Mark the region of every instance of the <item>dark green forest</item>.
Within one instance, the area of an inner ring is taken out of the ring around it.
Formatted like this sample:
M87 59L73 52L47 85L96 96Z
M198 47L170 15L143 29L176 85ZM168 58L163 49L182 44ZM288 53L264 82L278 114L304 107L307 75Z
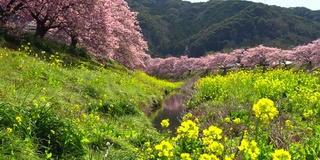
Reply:
M248 1L233 1L212 0L208 2L195 3L179 0L127 0L132 10L139 12L138 18L144 37L148 42L150 54L155 57L161 57L187 55L191 57L198 57L206 54L209 52L225 52L237 48L243 48L255 46L259 44L263 44L267 46L278 47L284 49L289 49L294 46L308 43L313 40L320 37L320 11L313 11L306 8L284 8L276 6L270 6L260 3L256 3Z

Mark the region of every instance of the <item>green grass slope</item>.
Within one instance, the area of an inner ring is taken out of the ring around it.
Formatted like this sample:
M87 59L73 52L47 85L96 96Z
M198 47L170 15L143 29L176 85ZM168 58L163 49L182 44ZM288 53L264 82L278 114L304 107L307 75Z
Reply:
M145 113L150 111L154 105L161 103L165 94L178 88L181 84L163 81L149 76L139 71L130 71L112 63L107 67L91 62L77 62L77 65L71 65L64 62L65 53L57 53L49 55L44 52L34 53L29 45L21 46L17 51L0 48L0 155L0 159L42 159L46 158L73 159L135 159L135 148L147 141L158 141L156 136L160 136L153 127Z

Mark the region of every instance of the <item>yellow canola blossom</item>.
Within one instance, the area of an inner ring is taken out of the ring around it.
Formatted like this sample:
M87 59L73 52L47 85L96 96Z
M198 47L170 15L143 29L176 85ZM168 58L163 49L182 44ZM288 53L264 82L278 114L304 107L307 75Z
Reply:
M211 126L207 129L203 130L203 135L206 137L213 139L218 140L222 138L221 133L222 135L222 129L219 128L215 126Z
M16 119L16 120L21 126L22 118L19 116L17 116Z
M8 127L7 130L8 133L11 133L12 132L12 128Z
M291 160L291 156L289 152L282 149L278 149L280 150L275 150L274 154L273 152L272 155L273 160Z
M312 109L308 110L306 110L303 114L304 117L308 119L309 118L313 117L314 115L314 113Z
M257 148L257 144L253 139L250 143L248 140L244 139L241 142L240 146L238 146L238 148L240 151L244 151L244 153L249 154L252 160L257 159L257 158L260 153L260 151L258 147Z
M240 124L241 123L241 119L240 118L236 118L232 121L236 124Z
M275 106L273 101L267 98L261 98L263 99L259 99L257 103L254 104L252 110L254 111L255 115L256 118L260 120L264 123L267 124L278 115L278 111L276 107Z
M210 154L202 154L201 156L200 154L199 160L219 160L219 159L216 155L212 154L208 155Z
M205 146L206 144L206 150L211 153L216 153L214 154L220 155L222 154L224 150L224 146L220 143L215 140L219 140L223 137L221 135L223 130L215 126L211 126L207 129L203 130L203 136L202 141Z
M187 121L182 122L180 126L177 129L177 137L174 139L177 140L181 138L196 139L198 138L199 131L199 128L196 123L191 120L187 120Z
M210 153L215 153L217 155L222 155L223 151L224 151L224 147L223 144L220 143L216 141L211 142L208 146L207 149L209 152Z
M174 148L170 142L166 141L162 140L164 141L161 141L161 143L155 146L155 150L159 151L158 152L158 156L161 157L172 157L173 155L173 150Z
M192 160L192 158L191 158L189 153L182 153L180 156L181 160Z
M160 122L162 123L160 123L163 128L165 128L169 127L170 123L169 124L169 119L165 119Z

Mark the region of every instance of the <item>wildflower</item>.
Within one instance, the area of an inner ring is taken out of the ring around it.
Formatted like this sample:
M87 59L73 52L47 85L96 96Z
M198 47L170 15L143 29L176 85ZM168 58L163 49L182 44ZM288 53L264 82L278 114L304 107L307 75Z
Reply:
M173 145L166 141L162 141L161 143L155 146L155 148L158 152L158 156L161 157L172 157L173 155Z
M211 126L207 129L203 130L203 132L204 136L209 137L211 137L213 139L220 139L222 138L221 133L222 133L222 129L219 128L215 126Z
M87 117L87 116L84 112L82 115L83 119L86 119Z
M189 139L196 139L198 137L199 129L199 128L196 123L191 120L187 120L187 121L182 122L180 126L177 129L177 135L176 140L181 139L179 138L183 138L185 137Z
M99 121L100 119L101 118L97 115L94 116L96 121Z
M245 139L244 138L241 142L240 146L238 146L238 148L241 152L242 151L248 148L249 144L247 140Z
M273 160L291 160L291 156L289 152L282 149L278 149L280 150L275 150L273 154L272 152L272 156Z
M40 101L45 102L46 102L46 98L45 97L41 97L40 100Z
M241 123L241 119L240 118L236 118L232 121L236 124L240 124Z
M11 133L12 132L12 128L8 127L7 130L8 133Z
M220 143L216 141L214 141L210 143L207 148L209 152L214 153L217 155L222 155L222 154L224 150L224 146Z
M170 125L169 120L170 119L165 119L161 121L161 126L164 128L166 128Z
M221 136L222 132L222 129L219 128L215 126L211 126L207 129L203 130L203 136L202 140L204 145L208 145L209 146L215 144L213 145L217 145L216 144L214 140L219 140L223 137ZM218 148L217 147L218 146L210 146L216 148ZM221 148L221 147L218 147L219 148ZM222 146L222 148L224 147Z
M209 155L210 154L202 154L201 156L200 154L199 160L219 160L219 158L213 154Z
M19 116L17 116L16 119L16 120L21 126L22 118Z
M182 121L187 121L188 120L192 117L192 113L188 112L190 113L185 114L182 119L184 120Z
M240 146L238 146L238 149L241 151L245 151L243 152L249 155L250 155L251 159L257 159L257 158L260 153L260 151L258 147L257 148L257 143L253 140L250 142L245 139L244 138L241 142Z
M231 118L227 117L223 120L228 123L232 121L229 119Z
M146 142L145 141L144 146L149 147L150 147L151 143L150 145L150 142Z
M310 110L305 111L303 114L304 117L308 119L309 118L311 118L314 114L313 110L310 109Z
M232 156L225 156L225 159L223 160L233 160L235 158L235 154L230 155Z
M286 127L290 129L292 129L293 128L292 121L288 120L286 120L285 123Z
M199 120L200 119L196 118L194 119L195 123L199 124Z
M54 130L50 130L50 131L54 136L55 132Z
M149 153L152 153L153 149L149 147L149 149L148 147L146 151Z
M181 160L192 160L189 153L182 153L180 156Z
M274 105L274 102L272 100L265 98L261 98L263 99L259 99L257 103L254 104L252 110L254 111L256 118L260 120L264 123L268 124L270 121L271 120L278 115L278 111Z
M35 102L34 103L35 108L38 108L39 106L39 104Z

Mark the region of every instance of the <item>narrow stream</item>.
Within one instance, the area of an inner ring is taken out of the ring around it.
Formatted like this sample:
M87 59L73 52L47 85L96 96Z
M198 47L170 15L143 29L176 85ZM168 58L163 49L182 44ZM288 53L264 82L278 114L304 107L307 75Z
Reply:
M173 132L171 133L175 135L176 129L180 124L179 117L181 114L182 103L182 99L181 96L176 94L171 96L163 102L162 107L156 114L157 114L153 121L153 124L156 129L161 132L163 130L160 124L163 119L169 119L170 125L168 129Z

